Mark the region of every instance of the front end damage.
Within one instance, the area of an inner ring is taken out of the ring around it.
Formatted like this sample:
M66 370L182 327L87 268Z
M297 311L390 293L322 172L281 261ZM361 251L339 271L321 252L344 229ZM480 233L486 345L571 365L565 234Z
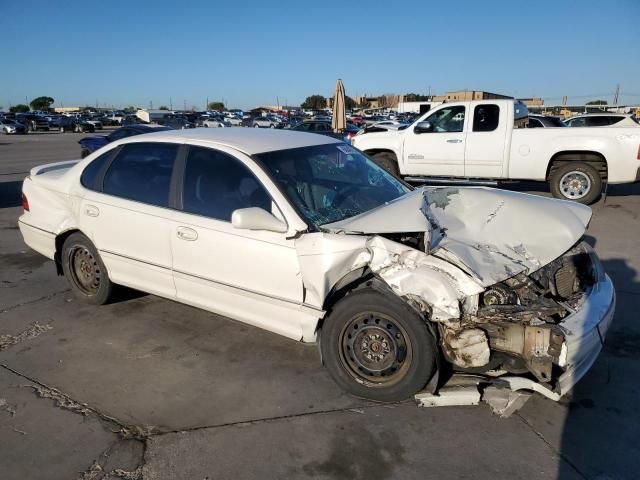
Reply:
M448 188L422 188L387 205L350 219L325 226L326 231L302 236L297 245L308 302L323 302L337 286L343 286L363 275L375 276L425 316L437 329L442 354L455 371L482 375L509 389L536 391L556 401L588 371L600 351L614 312L615 296L613 286L592 249L581 240L590 218L589 208L551 199L489 189Z

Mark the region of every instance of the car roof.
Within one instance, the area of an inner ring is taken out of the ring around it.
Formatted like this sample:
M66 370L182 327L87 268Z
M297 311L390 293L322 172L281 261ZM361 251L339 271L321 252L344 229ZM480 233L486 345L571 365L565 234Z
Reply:
M162 141L182 143L196 142L209 143L213 146L217 145L230 147L250 155L273 151L336 143L343 143L329 136L286 130L242 128L209 129L202 128L183 130L173 130L148 133L144 138L132 137L125 139L122 143L134 143L138 141L144 141L152 138L157 141Z

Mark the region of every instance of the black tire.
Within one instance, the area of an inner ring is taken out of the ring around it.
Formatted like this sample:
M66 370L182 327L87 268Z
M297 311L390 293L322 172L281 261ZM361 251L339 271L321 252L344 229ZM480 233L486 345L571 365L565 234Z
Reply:
M332 309L323 325L321 333L321 352L325 365L335 382L346 391L358 397L381 402L392 402L406 399L423 389L435 372L437 348L435 339L421 316L406 303L394 295L367 288L355 291L341 299Z
M600 196L602 189L602 179L597 169L590 164L582 162L575 162L571 161L552 169L549 179L549 185L552 195L556 198L575 201L587 205L595 202Z
M60 258L64 274L68 281L75 296L82 301L89 304L100 305L107 303L112 295L114 285L110 280L106 269L96 249L88 238L80 233L73 233L64 242Z
M400 175L397 160L394 154L389 152L380 152L372 155L372 159L380 166L386 170L393 175L399 178Z

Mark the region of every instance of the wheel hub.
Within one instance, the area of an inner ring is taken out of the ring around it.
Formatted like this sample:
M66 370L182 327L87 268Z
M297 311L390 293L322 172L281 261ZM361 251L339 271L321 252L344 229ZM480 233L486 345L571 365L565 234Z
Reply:
M72 250L69 256L72 278L80 290L89 295L95 294L98 290L100 285L100 269L97 262L89 250L81 246L79 246Z
M572 199L578 199L584 197L591 189L591 181L589 176L579 171L572 171L563 176L560 181L560 190L565 197Z
M404 365L408 349L406 337L393 320L382 315L364 314L353 318L346 326L342 333L341 357L343 364L355 379L362 383L373 383L378 384L393 381Z

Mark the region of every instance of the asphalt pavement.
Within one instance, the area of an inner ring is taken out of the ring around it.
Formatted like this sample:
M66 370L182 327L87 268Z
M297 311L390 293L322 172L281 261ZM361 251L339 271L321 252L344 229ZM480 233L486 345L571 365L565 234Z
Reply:
M640 416L640 325L637 314L640 303L640 220L640 185L611 186L607 200L596 204L586 239L595 247L616 286L618 307L603 353L587 376L557 404L535 394L521 411L506 419L494 416L488 406L419 408L412 401L389 405L372 404L346 395L332 381L320 363L317 349L216 315L150 295L123 290L118 301L100 308L79 303L73 298L63 277L57 277L53 263L25 247L16 224L21 211L20 186L29 169L40 164L79 158L79 134L51 133L0 137L0 479L98 479L103 478L188 479L396 479L428 478L557 479L638 479ZM545 186L518 184L508 187L548 196Z

